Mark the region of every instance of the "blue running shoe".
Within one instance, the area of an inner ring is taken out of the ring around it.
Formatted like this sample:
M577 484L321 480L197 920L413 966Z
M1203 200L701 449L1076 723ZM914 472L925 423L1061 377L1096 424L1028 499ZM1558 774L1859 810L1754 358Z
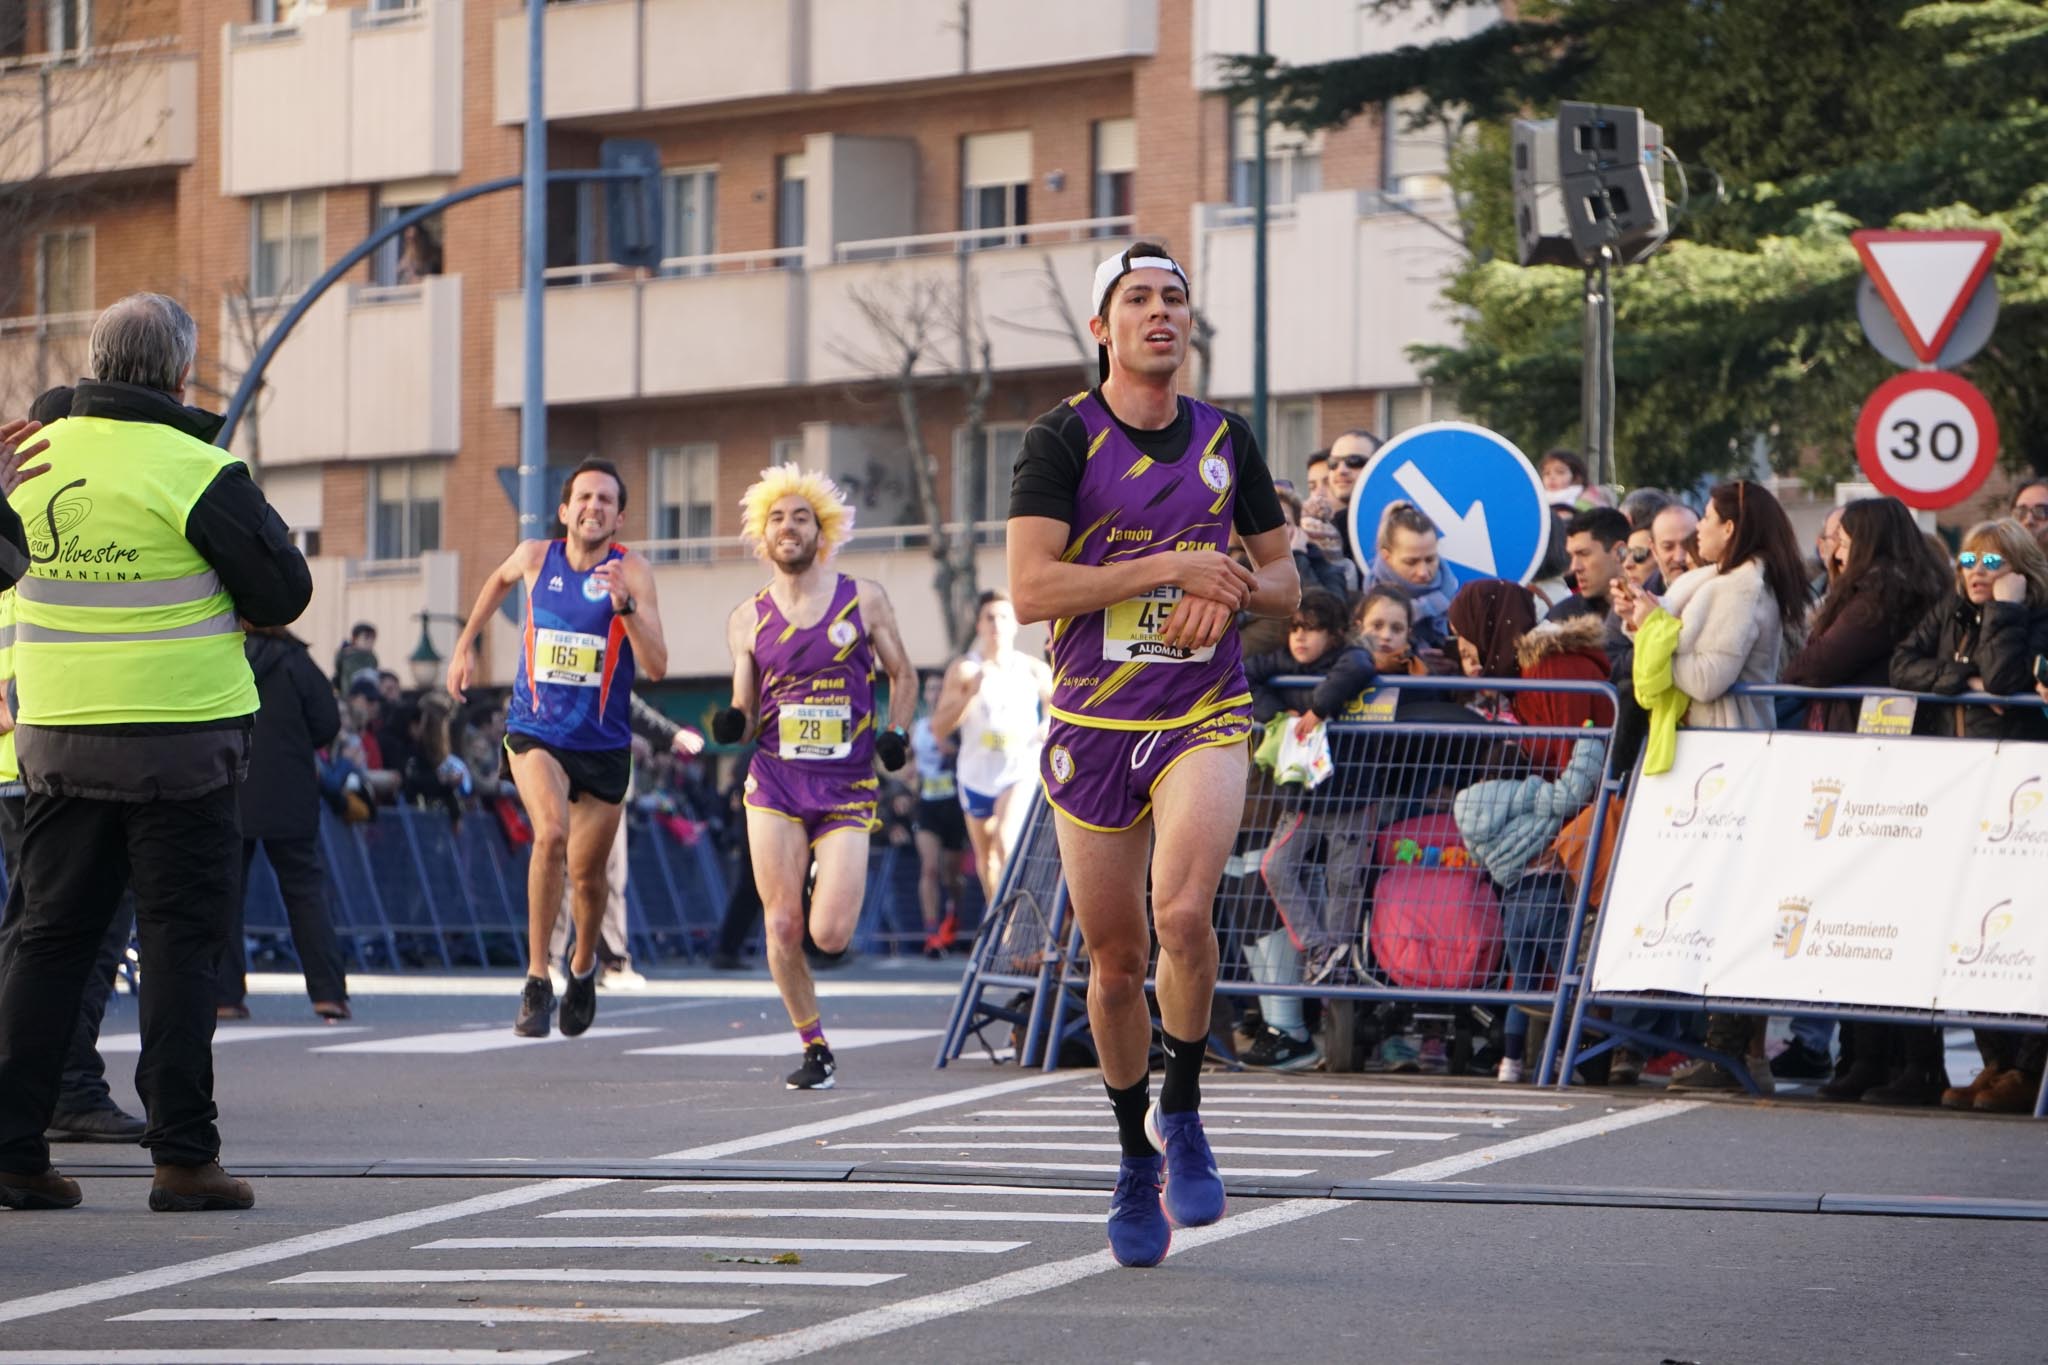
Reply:
M1160 1157L1125 1158L1121 1161L1118 1181L1114 1192L1107 1227L1110 1248L1116 1261L1124 1267L1147 1268L1158 1265L1166 1256L1171 1240L1171 1228L1161 1203L1162 1162Z
M1162 1114L1156 1102L1148 1109L1145 1124L1147 1137L1165 1157L1163 1205L1175 1226L1197 1227L1215 1223L1224 1215L1226 1197L1219 1171L1205 1135L1198 1113Z

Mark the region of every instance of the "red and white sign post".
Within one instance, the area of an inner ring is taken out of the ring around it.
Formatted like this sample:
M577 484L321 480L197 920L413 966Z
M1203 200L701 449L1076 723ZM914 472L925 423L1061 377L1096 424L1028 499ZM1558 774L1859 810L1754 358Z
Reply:
M1851 239L1897 330L1889 339L1894 347L1901 337L1922 367L1884 381L1864 404L1855 433L1860 466L1876 488L1919 510L1939 510L1963 501L1979 488L1995 465L1999 444L1998 424L1986 398L1972 383L1936 367L1963 363L1988 336L1988 321L1980 323L1979 337L1950 343L1965 316L1977 303L1979 319L1995 314L1995 288L1989 272L2002 238L1996 231L1859 231ZM1867 319L1873 343L1886 350Z

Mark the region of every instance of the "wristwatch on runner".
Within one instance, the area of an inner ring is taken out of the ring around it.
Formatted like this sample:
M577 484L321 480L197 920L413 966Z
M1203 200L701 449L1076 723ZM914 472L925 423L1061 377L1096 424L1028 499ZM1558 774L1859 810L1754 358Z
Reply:
M615 615L622 616L632 616L637 610L637 601L633 596L628 595L622 607L615 607Z

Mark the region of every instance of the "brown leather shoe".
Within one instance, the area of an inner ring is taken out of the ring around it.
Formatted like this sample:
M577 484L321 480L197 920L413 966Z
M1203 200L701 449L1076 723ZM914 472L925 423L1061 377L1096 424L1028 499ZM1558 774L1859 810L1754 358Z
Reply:
M1999 1068L1986 1066L1967 1087L1949 1087L1942 1094L1940 1104L1950 1110L1967 1111L1974 1109L1978 1097L1984 1093L2002 1073Z
M21 1210L40 1210L72 1208L80 1205L82 1198L80 1186L51 1167L38 1174L0 1172L0 1207Z
M253 1190L247 1182L228 1175L217 1162L194 1166L157 1164L148 1206L155 1212L177 1212L246 1210L255 1204Z
M1977 1096L1973 1106L1977 1112L2005 1114L2032 1114L2040 1082L2038 1077L2030 1079L2018 1069L2009 1068L2000 1072L1987 1088Z

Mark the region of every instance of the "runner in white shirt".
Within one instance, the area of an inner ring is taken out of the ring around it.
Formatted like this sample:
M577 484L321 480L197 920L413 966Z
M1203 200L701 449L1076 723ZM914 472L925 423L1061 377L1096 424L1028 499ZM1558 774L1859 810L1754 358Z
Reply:
M932 718L933 733L942 737L958 732L959 750L956 767L959 795L985 896L992 903L1005 865L1020 836L1043 746L1054 680L1049 665L1016 649L1017 618L1007 592L983 592L977 615L975 649L949 667Z

